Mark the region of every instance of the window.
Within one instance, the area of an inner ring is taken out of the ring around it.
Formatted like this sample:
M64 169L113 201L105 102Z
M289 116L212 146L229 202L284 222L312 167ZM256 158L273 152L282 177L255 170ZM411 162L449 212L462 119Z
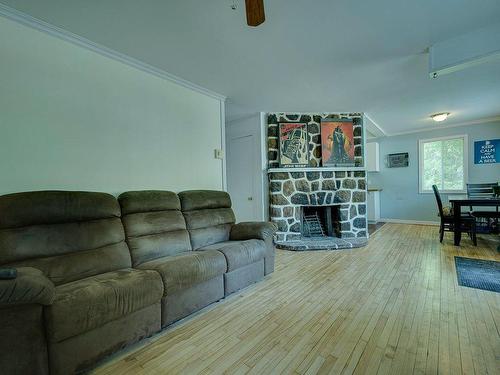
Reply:
M432 193L432 185L436 185L441 192L448 193L463 193L466 191L467 171L468 160L467 159L467 149L468 141L466 135L455 136L431 139L419 141L419 185L420 193Z

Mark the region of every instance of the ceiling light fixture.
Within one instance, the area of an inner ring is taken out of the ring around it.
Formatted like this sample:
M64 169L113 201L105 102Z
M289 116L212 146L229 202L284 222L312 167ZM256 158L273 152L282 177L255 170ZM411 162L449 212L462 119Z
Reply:
M440 113L434 114L430 116L433 120L437 122L441 122L447 119L447 117L451 114L448 112L443 112L445 113Z
M430 46L429 51L429 73L430 77L437 78L443 75L460 71L482 64L488 63L492 64L500 60L500 39L498 36L500 32L500 22L489 26L477 29L472 32L466 33L454 38L444 40Z

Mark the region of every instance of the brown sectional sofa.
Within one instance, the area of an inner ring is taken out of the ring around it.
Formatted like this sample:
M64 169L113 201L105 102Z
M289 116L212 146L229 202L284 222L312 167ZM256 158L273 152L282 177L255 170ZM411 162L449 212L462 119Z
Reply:
M166 191L141 191L124 193L117 199L106 193L44 191L13 194L0 197L0 268L11 267L18 269L18 277L12 280L0 280L0 373L6 374L70 374L87 370L104 357L158 331L162 328L262 278L274 270L274 225L267 223L235 223L229 194L216 191L189 191L178 194Z

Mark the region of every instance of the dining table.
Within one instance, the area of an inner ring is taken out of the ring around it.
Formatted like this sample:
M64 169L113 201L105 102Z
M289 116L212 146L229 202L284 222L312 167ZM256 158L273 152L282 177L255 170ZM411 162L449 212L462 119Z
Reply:
M454 246L459 246L460 245L462 230L462 225L460 224L462 207L466 206L469 207L500 207L500 197L471 198L469 198L466 196L460 196L451 198L450 196L449 201L453 209L454 226Z

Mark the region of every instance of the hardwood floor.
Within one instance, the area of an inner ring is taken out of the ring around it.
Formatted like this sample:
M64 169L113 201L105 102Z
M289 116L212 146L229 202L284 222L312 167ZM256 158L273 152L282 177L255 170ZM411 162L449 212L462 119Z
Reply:
M370 236L376 232L378 230L384 225L387 224L384 222L379 222L375 224L368 224L368 231Z
M386 224L373 235L365 248L343 251L297 252L278 251L275 273L264 281L226 299L181 322L99 367L95 374L332 374L500 374L500 294L458 286L454 266L454 255L485 259L500 260L497 250L499 236L478 238L478 248L473 247L469 238L463 238L461 248L454 247L452 235L447 232L444 245L439 244L437 227L395 224Z

